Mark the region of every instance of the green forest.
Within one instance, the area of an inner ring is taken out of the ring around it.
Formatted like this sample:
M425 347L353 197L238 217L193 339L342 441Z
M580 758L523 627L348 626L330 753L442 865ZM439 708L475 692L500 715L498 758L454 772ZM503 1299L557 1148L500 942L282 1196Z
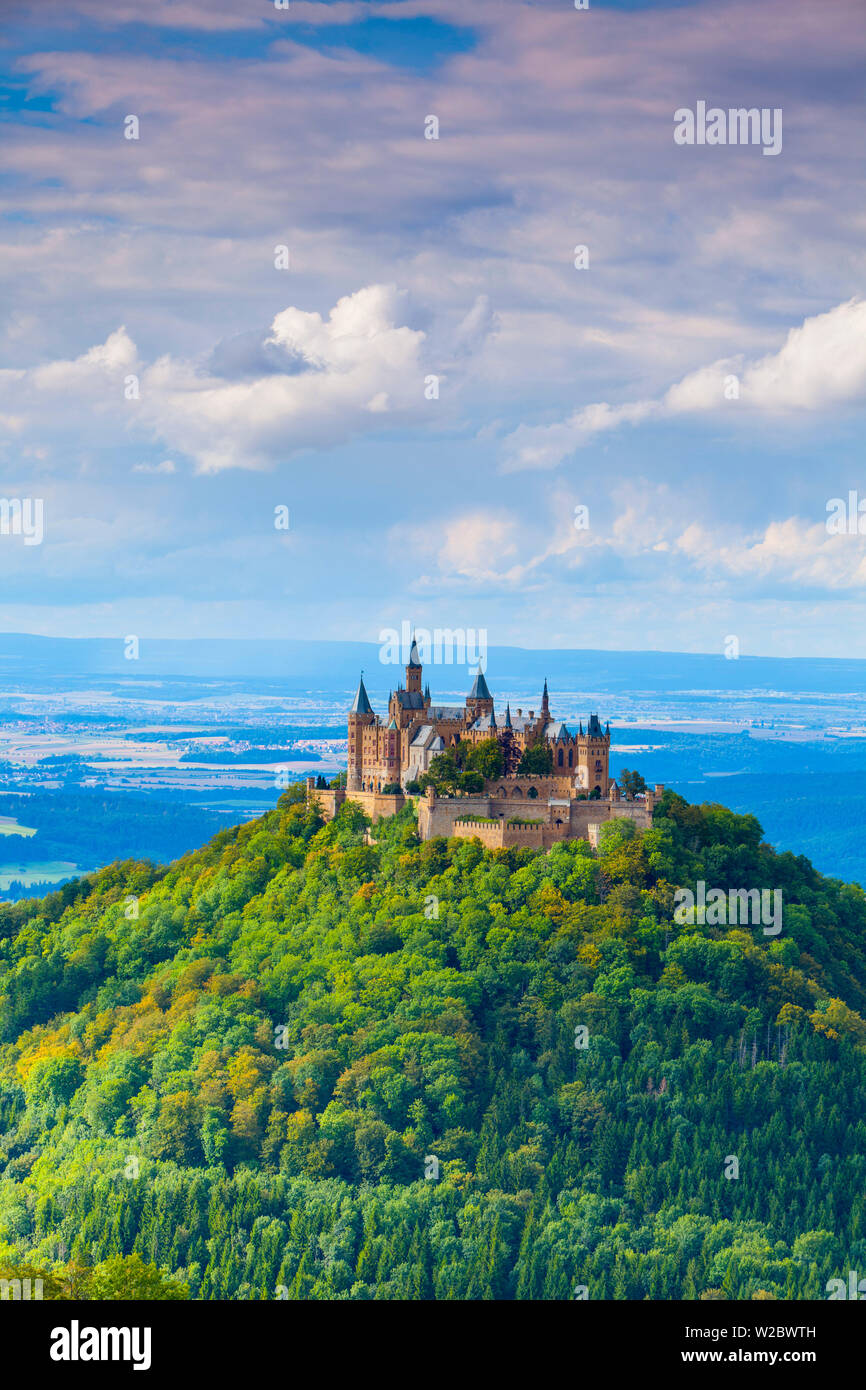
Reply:
M646 832L621 819L604 827L597 852L582 840L557 844L549 853L483 849L477 839L418 841L411 808L374 828L350 802L326 825L295 786L262 818L228 829L169 866L123 861L41 899L0 906L0 1278L43 1278L45 1297L339 1300L532 1300L825 1299L827 1281L866 1267L866 904L862 888L819 876L807 859L769 848L756 818L665 793ZM773 938L757 926L676 925L675 889L700 882L722 889L782 889L784 930Z

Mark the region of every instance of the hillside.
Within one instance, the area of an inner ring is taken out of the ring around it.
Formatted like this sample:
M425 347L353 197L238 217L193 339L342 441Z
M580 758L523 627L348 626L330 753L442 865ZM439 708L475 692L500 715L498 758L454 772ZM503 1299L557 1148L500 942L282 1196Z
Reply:
M866 1266L866 902L862 889L821 877L807 861L766 847L757 819L665 794L650 831L614 822L596 855L584 841L559 844L547 857L521 850L484 853L476 841L418 841L408 812L382 825L366 845L364 816L349 806L325 827L292 790L262 819L228 830L167 868L124 862L40 900L0 907L0 1270L43 1271L56 1297L85 1284L104 1298L162 1272L162 1294L207 1299L568 1299L584 1288L591 1299L826 1298L826 1280ZM785 927L777 938L751 927L681 926L674 921L674 888L703 880L712 887L782 889Z

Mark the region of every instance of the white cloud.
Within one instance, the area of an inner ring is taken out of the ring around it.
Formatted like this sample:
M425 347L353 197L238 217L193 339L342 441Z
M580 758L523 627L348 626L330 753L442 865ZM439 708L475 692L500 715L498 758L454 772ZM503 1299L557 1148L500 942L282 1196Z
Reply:
M410 418L423 408L423 374L419 358L425 334L396 323L400 298L395 286L373 285L340 299L327 318L292 307L276 315L266 343L283 350L286 372L272 371L256 379L237 382L202 374L191 363L163 357L145 374L142 398L156 433L170 445L194 458L198 471L215 472L228 468L266 468L306 447L329 447L377 426L373 423L384 413Z
M30 406L38 420L50 396L52 427L55 431L86 409L114 412L119 428L146 429L172 449L190 455L200 473L232 468L265 469L307 447L328 447L381 427L381 417L406 422L424 411L424 376L419 358L426 334L397 323L401 297L394 286L372 285L340 299L327 317L290 307L277 314L261 347L272 352L255 373L238 380L219 375L189 359L164 356L149 366L141 365L135 344L123 327L75 359L48 363L32 369L0 371L0 399ZM175 464L167 459L158 465L135 465L132 471L169 473ZM140 377L140 394L127 401L124 382L129 375ZM0 415L0 425L20 429L20 417Z
M866 301L854 298L820 315L807 318L801 326L790 330L781 349L745 365L740 358L723 359L689 373L658 399L612 405L602 402L585 406L562 421L548 426L520 426L505 439L503 471L555 468L568 455L602 433L650 419L734 409L771 415L789 411L816 412L866 402ZM726 397L727 382L736 376L738 398Z

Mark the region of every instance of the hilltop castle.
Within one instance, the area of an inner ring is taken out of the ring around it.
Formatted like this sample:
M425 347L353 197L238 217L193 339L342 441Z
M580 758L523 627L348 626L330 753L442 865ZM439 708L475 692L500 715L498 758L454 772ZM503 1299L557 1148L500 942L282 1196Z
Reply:
M438 796L431 786L419 799L419 832L424 839L436 835L476 836L493 848L516 844L542 849L559 839L580 837L596 842L599 824L615 815L625 816L643 826L650 825L655 797L664 789L660 786L631 802L623 800L616 782L609 778L610 728L593 715L574 732L550 715L548 686L545 679L539 710L519 708L513 716L509 706L497 717L492 696L480 668L463 706L434 705L428 685L424 687L417 643L413 640L405 673L405 685L389 695L387 722L373 711L362 676L348 716L348 763L345 789L317 789L313 778L308 779L308 798L315 799L326 818L331 818L346 798L363 806L374 821L402 809L435 756L463 741L473 743L496 739L502 751L503 776L485 781L482 792L457 796ZM552 771L542 775L517 773L524 751L538 744L550 747Z
M546 739L552 747L554 769L570 773L580 789L600 795L608 786L609 727L603 731L596 715L592 715L585 731L581 722L579 733L571 734L563 722L551 719L546 679L538 714L531 708L525 717L521 707L513 717L509 705L498 722L492 697L480 668L463 706L434 705L428 684L422 691L422 669L417 644L413 639L406 672L406 685L389 695L387 724L374 713L362 677L348 716L348 791L380 791L397 783L403 788L428 770L430 758L463 740L474 743L494 738L501 744L506 773L514 774L525 749Z

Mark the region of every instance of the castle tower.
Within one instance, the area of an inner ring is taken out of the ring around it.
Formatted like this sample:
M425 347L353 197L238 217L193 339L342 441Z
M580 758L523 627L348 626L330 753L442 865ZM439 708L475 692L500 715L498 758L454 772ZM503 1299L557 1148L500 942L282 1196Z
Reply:
M545 722L549 722L550 716L548 686L547 679L545 678L542 697L541 708L542 717Z
M592 714L589 720L585 732L581 722L578 736L577 763L577 782L579 787L591 796L606 797L608 793L609 781L609 764L610 734L609 725L603 730L597 714Z
M422 695L422 665L419 654L416 640L413 633L408 665L406 667L406 692Z
M358 688L348 716L347 790L361 790L365 763L373 752L370 740L375 718L365 687L362 672Z
M470 724L483 715L492 715L494 708L494 703L479 662L478 670L471 690L466 700L466 721Z

